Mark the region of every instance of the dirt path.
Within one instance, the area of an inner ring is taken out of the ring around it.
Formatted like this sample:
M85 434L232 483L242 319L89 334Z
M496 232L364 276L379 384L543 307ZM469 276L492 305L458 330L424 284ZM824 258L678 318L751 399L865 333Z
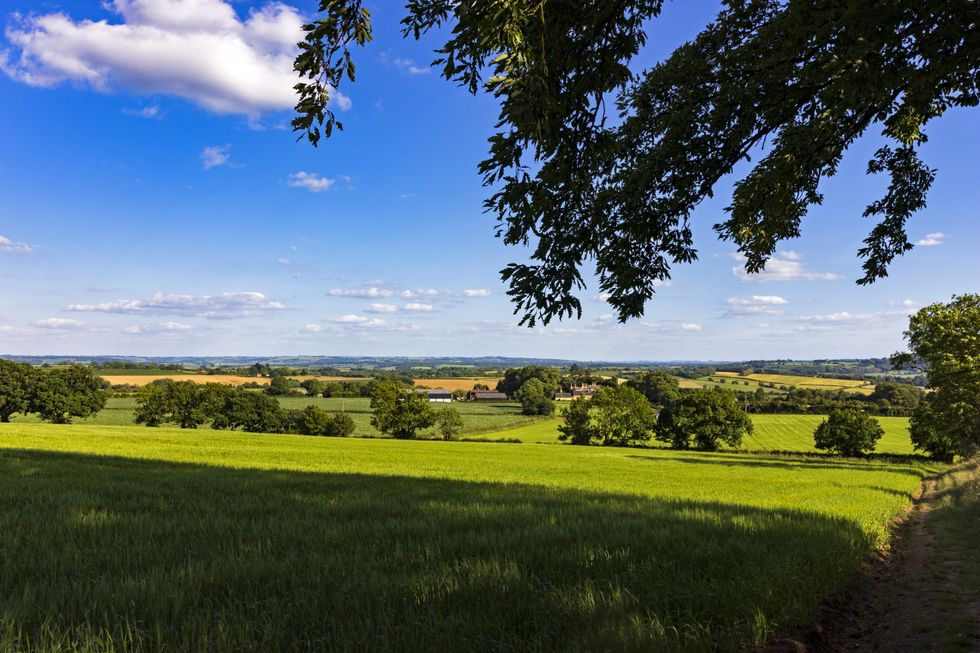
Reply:
M963 593L963 582L960 577L961 561L956 559L926 526L942 495L938 478L925 478L920 495L914 499L911 510L897 527L890 553L869 564L861 578L845 595L837 597L823 606L813 629L797 638L783 640L766 649L766 653L832 653L855 652L901 653L944 653L948 651L980 652L980 603L968 599L976 590ZM964 633L959 639L949 637L951 624Z

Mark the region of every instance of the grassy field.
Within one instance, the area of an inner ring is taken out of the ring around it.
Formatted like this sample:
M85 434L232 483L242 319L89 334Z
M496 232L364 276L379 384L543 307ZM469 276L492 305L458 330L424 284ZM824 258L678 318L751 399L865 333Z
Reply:
M807 621L819 600L851 578L874 548L887 545L887 523L904 509L927 469L914 464L625 449L319 438L87 425L60 426L12 422L0 431L0 650L386 650L621 651L743 650Z
M541 418L521 415L519 404L508 402L499 403L483 402L458 402L451 405L460 412L464 422L463 435L485 434L539 423ZM283 408L300 409L312 404L332 412L347 412L355 422L356 427L355 436L377 436L382 435L370 425L370 400L366 398L313 398L298 396L294 397L279 397L279 403ZM79 425L132 425L136 403L134 397L115 397L109 399L105 409L95 416L84 420L75 420ZM40 421L36 415L17 415L12 420L23 423L36 423ZM436 437L436 429L428 429L420 432L420 437Z

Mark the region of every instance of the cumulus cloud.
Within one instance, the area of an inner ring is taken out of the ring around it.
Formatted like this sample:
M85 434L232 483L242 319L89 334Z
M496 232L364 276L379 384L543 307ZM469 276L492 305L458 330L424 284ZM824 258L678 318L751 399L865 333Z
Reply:
M402 310L409 312L433 312L433 305L431 304L419 302L409 302L403 306Z
M800 316L795 319L800 321L814 323L861 323L872 322L891 319L905 319L908 313L904 311L882 311L867 313L851 313L847 311L840 311L832 313Z
M330 189L334 184L336 180L327 178L315 173L301 171L290 175L286 185L295 188L303 188L311 192L317 193Z
M4 236L0 235L0 253L9 253L24 254L33 252L37 249L35 246L20 242L16 242Z
M924 238L916 241L916 245L925 247L942 245L946 236L943 232L928 233Z
M314 324L308 324L301 329L301 333L310 334L316 334L321 333L323 329L320 325Z
M203 166L207 170L217 167L227 166L228 167L233 167L237 164L232 163L229 152L230 146L227 145L223 146L208 146L204 148L199 156Z
M643 322L643 326L650 330L665 333L670 333L699 332L703 330L702 325L690 322L670 323L653 323Z
M82 328L86 325L83 322L73 319L52 317L32 322L32 325L39 328L55 330L74 330Z
M749 297L734 297L726 300L727 310L722 317L738 317L764 315L781 315L784 311L778 307L790 303L785 298L774 295L753 295Z
M300 80L292 65L302 34L303 18L296 9L281 2L269 2L248 11L247 17L240 17L229 0L109 0L102 4L119 17L116 21L82 19L77 21L62 12L26 16L16 15L5 36L14 49L0 57L0 67L9 77L32 86L49 87L68 82L86 85L99 92L121 90L144 95L163 94L181 97L213 113L257 116L264 112L292 109L297 98L293 86ZM349 110L350 100L335 90L331 95L334 108Z
M781 251L775 253L768 261L764 270L754 274L750 274L746 272L743 265L737 265L731 268L732 275L744 282L766 283L771 282L802 281L830 281L843 279L841 275L828 272L815 272L808 269L802 263L803 256L793 251ZM737 261L744 262L746 258L739 254L732 255Z
M213 319L228 319L254 317L286 309L285 305L258 292L242 292L199 296L157 293L144 300L126 299L95 304L73 304L68 306L66 310L76 312L97 312L119 314L144 314L175 315Z
M355 314L346 314L329 320L329 322L340 325L349 325L368 328L385 326L388 323L384 320L379 318L369 318Z

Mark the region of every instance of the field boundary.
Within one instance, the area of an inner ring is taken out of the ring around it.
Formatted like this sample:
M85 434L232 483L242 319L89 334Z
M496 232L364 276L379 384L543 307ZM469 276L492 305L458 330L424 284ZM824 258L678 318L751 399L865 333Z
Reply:
M848 651L900 650L890 646L901 642L910 647L901 650L933 651L932 633L914 631L909 617L936 608L928 589L909 576L924 574L935 559L935 550L940 547L925 525L942 494L940 487L942 480L960 472L969 472L975 482L980 476L980 458L973 458L923 478L920 489L912 498L905 512L893 519L889 529L890 536L888 548L879 548L863 566L856 579L821 604L812 623L794 634L773 641L763 649L763 653L841 653ZM915 634L924 640L913 641ZM897 634L899 630L910 631Z

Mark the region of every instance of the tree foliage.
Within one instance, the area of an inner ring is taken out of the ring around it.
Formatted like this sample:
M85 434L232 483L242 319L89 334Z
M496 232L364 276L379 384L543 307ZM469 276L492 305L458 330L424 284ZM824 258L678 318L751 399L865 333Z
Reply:
M76 365L53 369L38 375L31 394L28 410L37 413L43 420L60 424L70 423L73 418L85 418L96 414L103 409L107 400L109 384L87 367Z
M950 460L956 455L972 455L980 446L980 294L966 294L953 297L949 303L936 303L921 309L911 317L909 327L904 334L911 352L893 355L893 365L920 367L925 373L931 390L918 405L910 420L910 431L914 447L942 460Z
M626 385L642 393L651 404L659 406L666 406L671 404L679 397L679 382L677 378L666 372L660 371L649 371L641 373L635 378L628 381Z
M371 424L378 430L401 439L414 439L418 430L430 427L434 423L435 415L426 395L406 388L396 381L384 379L375 384L371 400L372 415Z
M435 411L435 424L443 440L450 441L458 440L464 426L462 418L460 414L456 409L449 407L445 407Z
M12 415L16 413L26 413L30 406L30 401L37 373L31 364L24 363L17 363L0 358L0 422L9 422Z
M859 411L851 409L842 409L831 412L827 419L818 426L814 433L814 444L817 449L827 450L844 456L857 457L873 451L879 439L884 435L884 431L877 419Z
M693 448L704 451L717 451L723 442L735 448L740 445L744 434L753 433L753 422L739 404L735 394L731 390L715 387L707 389L684 392L672 405L665 408L660 414L655 435L656 439L669 443L673 447L679 449Z
M595 444L622 446L640 444L649 440L656 421L656 415L652 406L642 394L629 386L599 388L590 399L580 398L572 401L565 413L565 423L559 427L559 439L580 445Z
M544 383L538 378L530 378L520 386L513 396L522 405L522 413L526 415L538 415L545 416L553 414L555 408L553 398L553 392L549 392Z
M530 365L526 367L507 369L502 379L498 382L496 387L497 391L505 393L509 396L514 397L524 384L533 379L540 381L546 394L552 395L561 389L561 374L556 368L538 365Z
M693 208L712 195L719 181L759 151L759 158L736 183L724 220L714 227L721 238L735 242L749 272L761 271L781 240L799 236L802 217L823 199L818 183L835 174L847 149L869 130L880 130L883 142L866 169L889 180L884 196L868 205L863 216L877 220L858 252L864 263L863 285L887 275L889 262L913 248L904 229L908 219L923 206L936 173L917 157L928 123L954 107L975 107L980 99L980 55L976 1L760 0L725 4L715 20L663 61L639 71L634 60L647 41L649 23L659 15L664 0L408 0L402 34L417 39L430 32L448 35L434 62L443 76L475 94L483 89L501 103L497 131L479 171L491 193L484 206L498 219L497 235L510 245L532 246L531 262L508 265L501 273L524 324L581 314L582 268L594 261L600 285L621 320L642 315L658 283L670 277L672 265L697 259L690 221ZM356 78L351 49L372 39L370 16L360 0L320 0L320 16L308 25L295 68L302 76L293 127L316 146L322 125L328 137L338 123L328 107L331 93L344 81Z

